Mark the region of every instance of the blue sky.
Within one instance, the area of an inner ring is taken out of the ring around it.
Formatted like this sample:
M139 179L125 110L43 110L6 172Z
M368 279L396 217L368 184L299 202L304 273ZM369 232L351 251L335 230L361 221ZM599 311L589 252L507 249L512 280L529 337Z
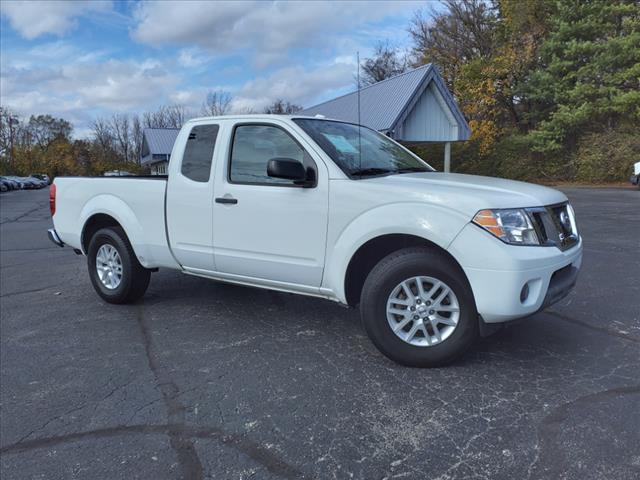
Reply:
M65 118L74 123L76 136L87 136L92 118L119 113L139 113L172 103L182 104L197 113L208 91L225 90L233 95L232 109L236 111L259 110L278 97L307 106L354 89L355 52L360 51L361 58L370 55L377 41L387 39L400 48L408 48L410 40L406 29L415 10L437 6L437 3L411 1L337 2L317 1L295 2L247 1L219 2L197 1L57 1L3 1L1 5L0 58L0 103L24 116L46 113Z

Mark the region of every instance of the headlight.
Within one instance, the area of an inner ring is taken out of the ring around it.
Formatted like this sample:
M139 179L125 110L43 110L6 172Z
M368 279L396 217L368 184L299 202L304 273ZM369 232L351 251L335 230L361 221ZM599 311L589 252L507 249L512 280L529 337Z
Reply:
M506 243L518 245L540 245L540 242L530 218L524 209L507 209L487 210L480 210L474 217L473 222L493 235Z

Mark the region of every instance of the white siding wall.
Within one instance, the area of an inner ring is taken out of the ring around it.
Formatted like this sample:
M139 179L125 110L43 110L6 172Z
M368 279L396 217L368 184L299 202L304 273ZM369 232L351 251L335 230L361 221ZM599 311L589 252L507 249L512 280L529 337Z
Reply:
M150 170L152 175L165 175L167 174L167 170L168 162L164 161L163 161L150 165Z
M423 93L403 123L398 140L409 141L454 141L458 140L458 127L453 116L444 105L444 101L432 83Z

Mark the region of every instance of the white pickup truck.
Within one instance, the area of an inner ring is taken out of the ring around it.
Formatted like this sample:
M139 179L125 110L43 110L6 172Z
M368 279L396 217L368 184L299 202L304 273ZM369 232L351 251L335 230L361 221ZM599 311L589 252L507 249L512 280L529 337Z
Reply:
M352 124L320 118L262 115L192 119L181 129L172 151L167 177L57 178L51 188L50 200L54 226L48 236L59 246L68 245L88 257L89 276L97 293L109 303L124 303L139 299L148 287L151 272L163 267L215 280L325 298L360 309L364 327L374 344L389 358L409 366L435 366L454 361L488 326L533 314L565 296L575 283L582 256L582 245L571 206L562 192L531 184L484 177L438 172L404 147L378 132Z

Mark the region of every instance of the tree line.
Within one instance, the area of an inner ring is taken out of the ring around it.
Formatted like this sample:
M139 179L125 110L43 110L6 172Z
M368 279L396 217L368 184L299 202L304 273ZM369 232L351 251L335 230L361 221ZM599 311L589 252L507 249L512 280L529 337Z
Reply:
M45 173L54 178L59 175L100 175L109 170L122 170L134 173L146 173L146 167L140 163L144 128L180 128L188 119L200 116L216 116L230 114L233 99L230 93L223 91L208 92L200 110L193 110L181 105L164 105L155 110L137 114L115 113L109 116L98 117L91 122L89 138L73 139L73 126L69 121L49 115L31 115L27 120L5 106L0 106L0 175L10 174L24 176L36 173ZM281 99L277 99L263 109L264 113L289 114L301 110L300 106ZM240 113L257 113L250 109Z
M409 51L402 51L385 41L379 43L373 56L362 63L363 84L371 84L428 62L436 65L460 106L472 129L471 141L454 145L454 166L460 171L542 181L600 181L627 180L631 163L640 160L640 136L637 132L640 124L640 4L634 0L445 0L443 9L416 11L407 29L413 43ZM422 154L439 163L438 147L415 147Z

